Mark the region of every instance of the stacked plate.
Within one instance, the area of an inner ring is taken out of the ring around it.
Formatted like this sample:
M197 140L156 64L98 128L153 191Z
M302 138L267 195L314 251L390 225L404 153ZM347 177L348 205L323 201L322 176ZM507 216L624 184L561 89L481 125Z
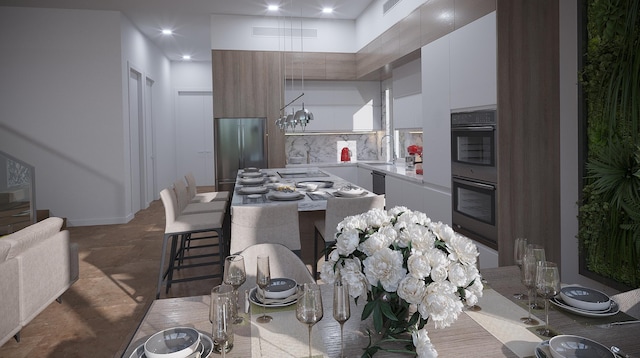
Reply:
M299 200L303 198L304 198L304 194L297 191L279 191L277 190L270 194L269 195L269 199L279 201L284 201Z
M560 289L560 294L549 301L561 309L583 316L590 317L605 317L615 315L620 311L617 303L604 293L594 289L580 286L566 286Z
M264 177L260 176L261 177L249 178L241 178L238 180L239 184L244 185L260 185L264 183L265 181Z
M240 194L246 195L255 194L263 194L268 192L269 190L267 187L263 186L249 186L245 187L241 187L236 190Z
M608 348L597 342L583 337L572 335L559 335L552 338L548 341L548 348L553 358L572 358L576 357L593 358L614 358L616 357ZM538 352L536 349L536 355Z
M357 197L362 196L367 194L367 193L364 189L356 187L350 186L348 187L344 187L337 190L334 194L335 196L344 197Z
M193 328L185 327L175 327L158 332L152 336L134 350L129 358L184 358L189 356L198 351L201 358L209 358L213 350L213 342L209 335L200 332Z
M250 301L257 305L265 307L282 307L294 304L297 300L297 284L295 280L287 278L272 278L270 284L265 289L264 291L258 287L252 289L249 296Z

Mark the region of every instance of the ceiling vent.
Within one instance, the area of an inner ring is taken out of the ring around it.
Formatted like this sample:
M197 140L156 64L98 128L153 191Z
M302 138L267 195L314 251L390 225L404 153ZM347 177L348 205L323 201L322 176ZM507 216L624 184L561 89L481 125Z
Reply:
M383 15L385 14L393 7L399 2L402 0L387 0L383 5Z
M252 27L252 35L260 37L295 37L299 38L301 35L305 38L318 38L318 29L292 29L288 28L284 29L275 27Z

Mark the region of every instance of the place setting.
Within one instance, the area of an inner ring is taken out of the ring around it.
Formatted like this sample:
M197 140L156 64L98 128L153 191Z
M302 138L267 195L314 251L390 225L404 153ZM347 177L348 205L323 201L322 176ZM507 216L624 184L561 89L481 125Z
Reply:
M285 185L281 185L275 187L268 195L268 199L276 201L292 201L299 200L304 198L305 194L297 190L296 190L295 186Z
M561 288L559 294L550 299L550 302L562 310L585 317L597 318L608 317L615 315L619 312L619 305L606 294L600 291L587 287L573 286L565 286Z
M348 185L341 187L336 191L333 194L334 196L339 197L351 198L364 196L368 194L368 192L362 188L352 185Z
M133 351L129 358L209 358L214 349L214 343L212 339L208 334L189 327L173 327L155 333Z

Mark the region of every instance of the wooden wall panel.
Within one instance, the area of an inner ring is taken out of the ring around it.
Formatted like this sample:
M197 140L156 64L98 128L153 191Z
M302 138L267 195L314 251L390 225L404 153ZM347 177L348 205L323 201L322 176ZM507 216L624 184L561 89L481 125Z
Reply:
M419 8L421 21L420 47L430 43L453 31L454 29L454 10L455 6L454 1L448 0L435 0L424 4ZM449 14L449 16L443 16L443 14Z
M356 80L356 55L353 53L326 53L325 61L326 70L325 79L330 80Z
M560 189L559 86L559 13L557 0L497 0L498 69L498 161L499 173L498 177L499 265L513 264L513 239L518 236L525 236L532 242L544 245L548 260L560 263Z

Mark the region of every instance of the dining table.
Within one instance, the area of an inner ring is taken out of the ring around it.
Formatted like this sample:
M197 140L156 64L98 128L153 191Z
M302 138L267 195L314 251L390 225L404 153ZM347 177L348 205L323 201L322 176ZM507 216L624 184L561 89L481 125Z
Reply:
M428 334L440 357L536 357L534 349L550 338L540 336L536 331L537 326L527 326L519 320L527 314L526 301L516 299L513 294L523 290L517 265L480 270L486 287L476 309L465 309L450 327L436 329L431 321L427 325ZM295 304L272 307L263 307L244 299L246 293L240 293L239 310L243 322L234 326L234 345L226 357L309 357L307 326L296 320ZM133 336L122 356L140 358L144 341L160 330L178 326L195 328L205 335L211 336L211 325L208 318L210 297L206 296L160 299L153 302ZM606 317L592 318L577 315L551 306L549 313L549 325L558 334L578 335L599 342L607 347L618 346L631 357L640 357L640 325L615 325L608 327L607 323L634 319L622 312ZM324 312L323 318L312 327L311 357L340 357L341 350L340 329L339 323L332 317L333 295L333 285L320 283ZM357 304L351 299L351 318L344 323L344 357L360 357L370 338L376 339L371 319L361 320L361 314L366 300L362 299ZM257 323L255 319L265 312L274 318L270 323ZM379 351L374 357L397 357L398 353ZM544 325L544 311L534 310L534 317Z

